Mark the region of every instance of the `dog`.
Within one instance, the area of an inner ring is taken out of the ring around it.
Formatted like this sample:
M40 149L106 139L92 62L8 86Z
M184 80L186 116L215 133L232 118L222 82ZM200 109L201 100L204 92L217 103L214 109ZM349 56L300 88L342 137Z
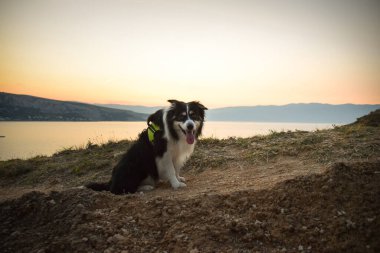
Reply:
M147 122L148 127L140 133L138 138L113 169L111 180L107 183L90 183L85 187L98 191L109 191L115 194L135 193L137 191L146 191L153 190L157 182L161 180L170 183L171 187L175 189L186 187L185 178L180 176L180 171L193 152L197 141L202 132L205 116L206 107L197 101L190 102L186 103L178 100L168 100L170 107L156 111L156 112L148 117Z

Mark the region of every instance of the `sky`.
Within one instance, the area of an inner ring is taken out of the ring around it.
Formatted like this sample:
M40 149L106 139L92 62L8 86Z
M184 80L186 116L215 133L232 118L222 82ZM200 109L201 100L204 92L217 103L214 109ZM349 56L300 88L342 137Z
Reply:
M210 108L229 106L260 105L277 105L314 102L337 104L349 103L362 104L380 104L380 0L330 0L310 1L282 0L278 1L208 0L133 0L0 0L0 91L21 94L25 94L61 100L94 103L112 103L149 106L164 105L168 99L188 101L198 100Z

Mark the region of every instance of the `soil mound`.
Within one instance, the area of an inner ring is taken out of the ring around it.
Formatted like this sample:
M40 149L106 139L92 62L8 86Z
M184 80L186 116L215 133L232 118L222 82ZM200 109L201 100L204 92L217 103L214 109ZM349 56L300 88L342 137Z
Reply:
M375 127L379 127L380 125L380 109L379 109L369 113L369 114L359 118L357 120L354 124L360 124L366 126Z
M166 197L143 194L117 196L104 192L96 192L86 189L72 189L59 192L55 191L50 193L30 192L17 199L0 202L0 252L177 252L349 252L380 252L380 161L355 163L338 163L332 166L324 174L303 176L280 183L269 189L257 191L253 190L233 191L226 194L202 194L187 198L176 198L176 192Z

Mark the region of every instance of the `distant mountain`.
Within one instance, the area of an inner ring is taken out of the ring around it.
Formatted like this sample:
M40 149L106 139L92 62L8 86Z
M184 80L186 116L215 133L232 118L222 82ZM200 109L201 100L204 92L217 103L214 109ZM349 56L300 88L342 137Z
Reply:
M380 108L380 105L358 105L350 104L334 105L326 104L312 103L310 104L290 104L282 106L265 106L231 107L222 108L209 110L207 113L207 119L210 121L245 121L268 122L287 122L332 123L340 123L345 124L354 122L357 118L365 115Z
M164 108L164 106L160 107L159 106L153 107L142 106L136 105L129 105L111 104L94 104L97 106L101 106L103 107L116 109L127 110L133 111L138 113L151 114L155 112L160 109Z
M60 121L145 121L148 115L125 110L106 108L89 104L74 102L68 102L48 99L25 95L19 95L1 92L0 93L0 120L3 121Z
M94 105L75 102L67 102L41 98L24 95L18 95L0 92L0 120L43 121L144 121L148 115L163 107L130 106L128 105L106 104L100 104ZM260 106L230 107L211 109L206 112L206 120L211 121L244 121L267 122L331 123L342 124L352 123L358 118L378 109L380 109L380 105L361 105L349 104L335 105L315 103L308 104L291 104L280 106Z

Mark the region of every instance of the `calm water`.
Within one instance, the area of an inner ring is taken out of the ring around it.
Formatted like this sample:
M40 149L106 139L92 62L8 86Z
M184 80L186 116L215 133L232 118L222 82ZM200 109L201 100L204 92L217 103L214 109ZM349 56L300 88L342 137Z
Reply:
M57 151L70 147L84 147L88 141L99 144L107 142L109 140L135 139L140 131L147 126L145 122L0 122L0 136L6 136L0 138L0 160L6 160L14 158L29 158L38 155L51 155ZM205 122L203 137L227 138L230 137L247 137L262 134L267 134L272 130L276 131L289 130L303 130L312 131L318 129L332 128L332 124L300 123L281 123L235 122Z

